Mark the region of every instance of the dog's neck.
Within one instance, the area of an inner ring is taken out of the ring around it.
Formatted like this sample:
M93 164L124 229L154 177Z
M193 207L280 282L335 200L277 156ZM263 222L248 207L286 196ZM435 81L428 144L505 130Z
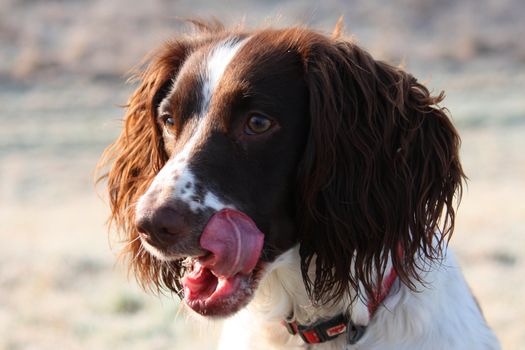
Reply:
M248 324L260 334L246 334L245 336L255 339L258 345L256 347L252 340L248 340L251 349L292 348L303 348L306 343L297 335L291 336L281 322L288 320L304 325L309 325L319 320L326 320L343 314L356 325L368 327L370 320L367 298L357 297L355 290L337 301L326 305L316 305L310 300L302 278L300 263L299 247L296 246L278 257L278 259L266 267L265 274L262 279L251 303L231 321L223 334L223 338L235 339L241 344L243 339L239 337ZM315 349L341 349L345 345L346 335L341 335L335 339L319 344L315 344ZM399 302L399 297L394 294L383 301L383 305L390 308ZM392 289L398 288L398 282L395 282ZM360 295L366 295L362 289Z
M248 307L252 311L261 315L269 322L278 322L289 319L301 324L310 324L320 319L327 319L342 313L347 314L354 323L367 326L369 319L367 305L364 300L355 297L355 291L335 302L321 307L313 304L308 295L302 278L298 245L283 254L274 262L267 266L266 274L261 281L253 300Z
M302 324L307 324L323 318L329 318L345 312L351 321L357 324L367 326L365 334L355 346L349 344L343 335L327 342L308 346L309 349L454 349L474 348L499 349L498 343L476 304L451 252L446 253L441 264L429 266L424 278L428 285L416 285L417 293L397 281L391 291L370 320L366 301L361 298L352 298L352 294L330 306L314 306L308 297L301 275L298 247L285 253L269 266L251 303L234 317L227 321L223 330L219 349L304 349L306 345L300 337L290 335L281 323L292 313L295 321Z

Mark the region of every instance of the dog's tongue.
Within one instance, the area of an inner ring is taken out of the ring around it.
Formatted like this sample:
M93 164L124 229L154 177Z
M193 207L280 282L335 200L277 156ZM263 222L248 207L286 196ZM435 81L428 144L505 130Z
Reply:
M226 314L233 310L235 306L235 300L240 304L245 296L249 294L248 288L252 277L251 273L257 264L263 246L264 236L248 216L238 211L230 209L225 209L214 214L207 224L200 238L200 246L211 253L205 258L198 259L195 263L192 270L181 280L184 287L185 299L189 306L203 315Z
M243 274L247 274L251 272L257 263L263 244L264 236L249 217L243 213L232 209L224 209L214 215L209 221L200 239L200 244L202 248L211 252L211 256L200 263L212 271L215 276L229 277L239 273Z

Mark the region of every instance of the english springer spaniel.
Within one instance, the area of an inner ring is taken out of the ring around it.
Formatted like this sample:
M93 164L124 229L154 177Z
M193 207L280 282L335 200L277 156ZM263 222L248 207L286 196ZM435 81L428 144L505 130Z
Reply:
M454 227L456 201L460 196L464 176L458 154L460 139L444 108L438 106L445 95L432 96L427 88L403 70L372 58L364 49L340 35L339 25L331 37L300 27L258 30L226 29L220 24L195 21L195 32L168 42L152 55L148 65L138 76L139 86L130 98L122 134L106 151L102 164L112 164L107 176L113 222L124 235L130 266L143 286L175 291L194 312L210 318L227 318L219 346L224 349L498 349L498 341L487 324L447 244Z

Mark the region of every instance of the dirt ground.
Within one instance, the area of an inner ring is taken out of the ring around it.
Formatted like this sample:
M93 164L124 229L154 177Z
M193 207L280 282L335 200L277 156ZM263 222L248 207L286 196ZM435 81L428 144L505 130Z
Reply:
M175 295L154 296L143 292L117 261L118 244L106 235L107 202L97 196L92 180L94 167L102 150L118 133L123 112L121 108L134 86L125 83L128 70L140 61L144 54L182 29L175 17L216 17L235 24L243 18L247 26L296 24L300 22L329 33L340 14L346 15L346 30L376 57L403 66L435 91L445 90L448 96L443 105L448 107L463 139L461 155L469 180L458 215L456 232L451 242L469 282L504 349L525 349L525 84L525 25L522 20L525 4L522 0L415 1L328 1L324 5L299 0L258 2L157 1L139 2L90 0L82 1L0 0L0 243L0 349L212 349L221 326L217 324L194 325L180 313Z

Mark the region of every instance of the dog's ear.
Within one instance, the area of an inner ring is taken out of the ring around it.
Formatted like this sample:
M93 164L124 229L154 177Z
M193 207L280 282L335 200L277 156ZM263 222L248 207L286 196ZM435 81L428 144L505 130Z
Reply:
M310 128L306 149L299 169L298 212L301 245L300 249L303 277L312 300L322 303L336 300L351 290L359 290L360 283L369 294L382 282L382 277L390 258L401 280L414 289L414 281L420 280L421 267L417 262L419 257L437 259L453 230L455 213L454 196L461 197L461 187L464 176L458 157L459 137L444 109L436 105L444 98L443 92L435 98L412 76L400 69L375 60L367 53L351 42L329 39L311 46L306 62L306 78L309 90ZM315 279L307 274L311 263L315 268Z
M171 289L175 288L174 270L166 264L162 264L143 250L134 224L135 204L140 196L146 192L148 186L167 160L167 156L163 148L161 134L156 121L157 108L163 97L167 95L172 85L172 81L186 57L188 53L188 44L183 41L175 41L167 43L147 60L143 70L134 76L139 85L128 101L123 129L115 142L106 149L98 165L98 169L104 169L106 165L110 165L109 171L101 176L98 180L107 179L107 184L111 209L110 222L119 230L124 244L123 256L129 258L129 266L143 286L165 286Z

